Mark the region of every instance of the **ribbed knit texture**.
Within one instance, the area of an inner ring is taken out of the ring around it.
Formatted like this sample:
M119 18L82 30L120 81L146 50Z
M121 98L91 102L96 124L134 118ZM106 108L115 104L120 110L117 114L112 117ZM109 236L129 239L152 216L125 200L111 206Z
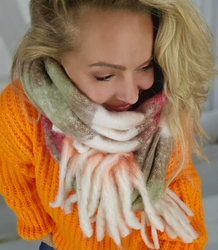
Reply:
M102 250L108 249L112 250L119 249L107 234L102 242L97 242L95 233L91 238L84 238L79 225L77 206L75 205L72 214L65 215L60 208L53 209L49 207L49 202L53 201L57 194L59 183L59 166L51 156L45 146L40 122L36 123L32 123L28 120L27 113L30 119L36 120L38 115L36 109L17 94L11 83L2 93L0 99L0 193L4 196L9 207L14 211L17 216L18 222L17 227L19 235L26 240L36 240L52 232L55 246L58 250ZM194 217L190 219L192 225L200 237L190 244L185 244L179 239L171 240L165 233L158 233L159 237L161 250L192 250L203 249L207 241L207 235L205 227L201 200L200 181L190 159L189 164L171 184L170 189L178 195L194 213ZM141 238L140 231L133 230L131 234L122 240L123 249L128 250L144 250L148 249ZM168 176L172 170L175 153L173 155L168 168ZM20 82L16 81L16 86L22 91Z

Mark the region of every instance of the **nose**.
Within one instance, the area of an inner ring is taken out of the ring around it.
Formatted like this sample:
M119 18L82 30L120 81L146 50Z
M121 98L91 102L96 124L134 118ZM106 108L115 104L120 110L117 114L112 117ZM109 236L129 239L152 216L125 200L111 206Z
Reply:
M125 81L122 85L121 83L121 87L117 95L117 99L126 103L133 104L137 102L139 97L139 86L132 80L128 80L130 81Z

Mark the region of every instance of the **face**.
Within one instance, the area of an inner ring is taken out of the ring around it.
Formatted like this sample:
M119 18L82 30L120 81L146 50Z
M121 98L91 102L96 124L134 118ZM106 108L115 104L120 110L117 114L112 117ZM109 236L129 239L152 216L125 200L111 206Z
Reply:
M98 12L94 10L90 10L82 15L79 27L79 48L74 51L66 53L62 58L61 63L69 77L86 96L94 102L101 105L110 110L115 110L119 111L128 110L132 104L136 103L142 91L150 88L154 81L154 72L152 64L153 52L153 24L150 16L143 14L136 14L129 11L103 12Z

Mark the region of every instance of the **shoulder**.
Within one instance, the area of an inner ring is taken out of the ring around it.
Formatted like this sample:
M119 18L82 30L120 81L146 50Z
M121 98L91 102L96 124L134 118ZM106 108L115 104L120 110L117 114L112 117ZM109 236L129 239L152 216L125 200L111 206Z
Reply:
M1 113L5 113L6 116L11 115L15 118L20 115L25 115L27 118L27 116L32 119L37 118L38 114L37 110L35 108L30 102L25 94L23 90L22 85L19 79L18 79L8 85L2 92L0 98L0 103Z
M19 162L21 160L31 159L33 156L33 145L41 133L41 127L40 123L35 122L38 117L38 112L34 106L30 102L24 93L20 80L19 79L14 82L9 84L3 91L0 96L0 150L2 154L7 154L13 155L14 158L19 158Z
M184 155L184 161L182 158L182 154L181 143L178 137L177 139L172 154L168 167L166 177L167 182L172 176L173 178L172 179L174 183L178 181L185 181L191 184L193 184L193 182L199 186L200 186L201 181L193 164L191 156L191 151L190 146L186 146L188 147Z
M19 79L17 79L17 80L9 84L2 92L0 98L0 114L1 122L2 124L6 124L10 127L14 127L14 129L22 128L25 129L31 125L31 121L36 121L38 117L38 112L35 107L31 103L25 94L23 90L22 85Z

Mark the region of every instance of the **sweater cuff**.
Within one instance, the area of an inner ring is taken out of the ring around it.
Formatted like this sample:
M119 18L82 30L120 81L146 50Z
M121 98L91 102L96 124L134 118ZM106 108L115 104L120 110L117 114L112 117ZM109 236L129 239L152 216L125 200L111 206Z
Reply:
M53 231L54 226L55 226L53 221L51 218L44 210L41 206L41 202L40 204L35 204L34 208L29 207L28 209L28 213L24 212L22 213L22 217L18 217L17 226L18 234L19 234L21 238L31 241L32 240L36 240L40 239Z

